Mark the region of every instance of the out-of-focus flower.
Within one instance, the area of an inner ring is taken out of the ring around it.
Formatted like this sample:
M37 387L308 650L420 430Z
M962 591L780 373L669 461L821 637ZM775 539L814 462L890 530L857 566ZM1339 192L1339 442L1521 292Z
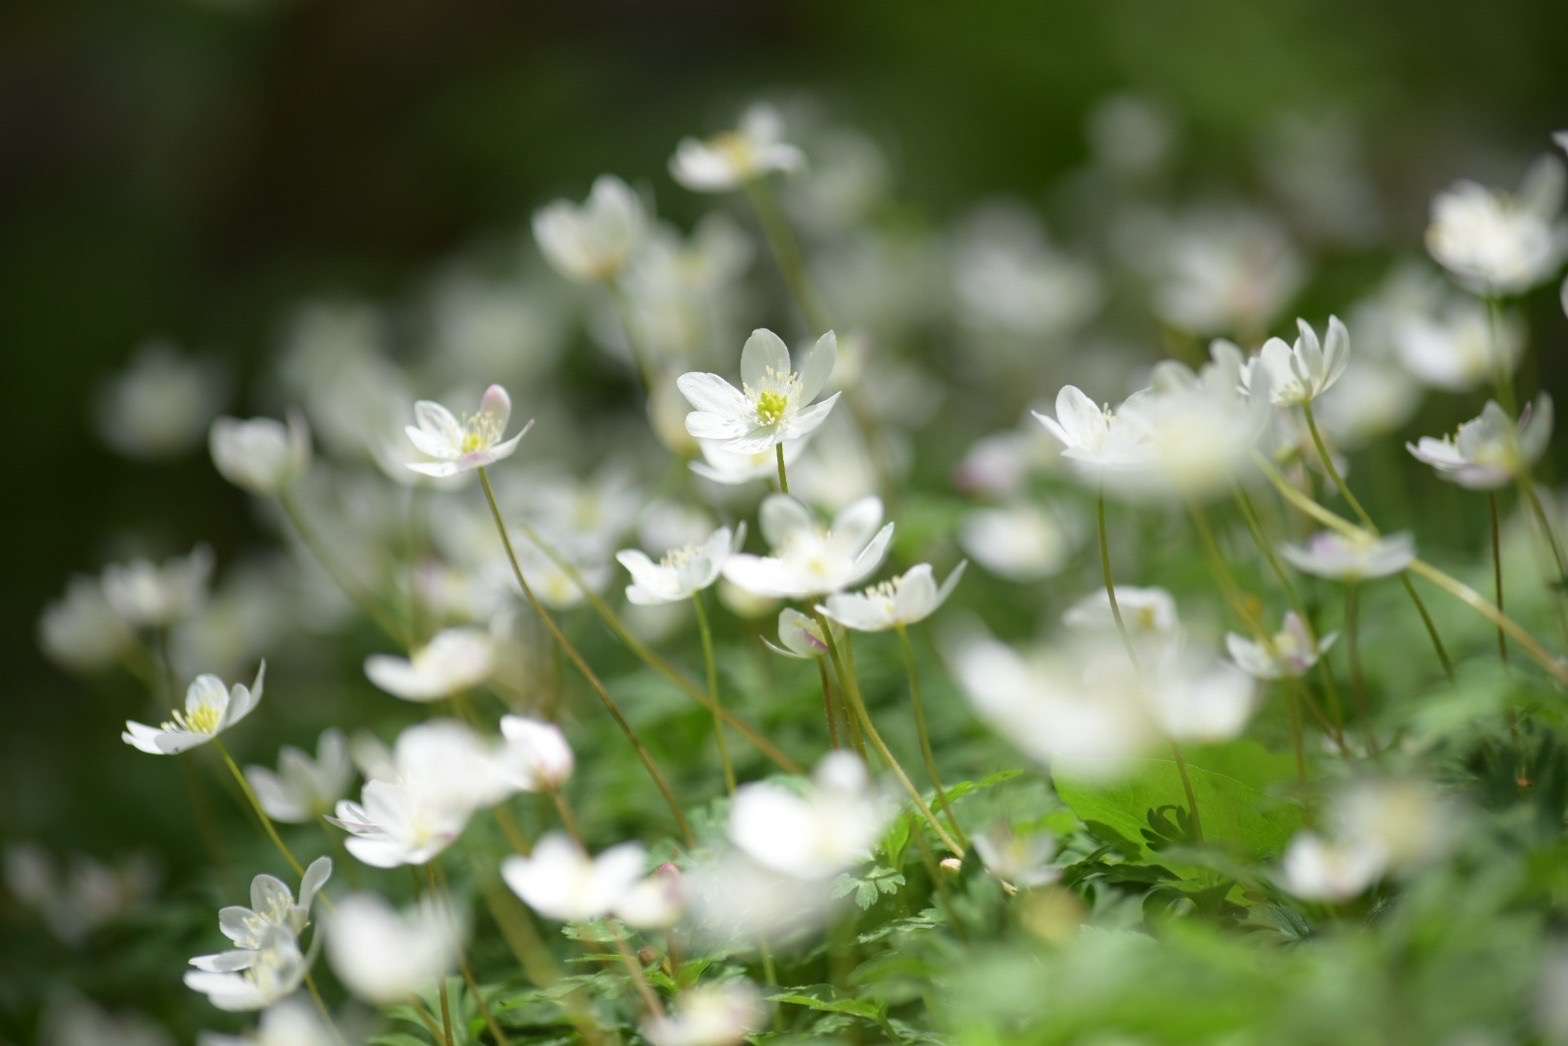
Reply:
M1031 215L1020 207L997 206L981 211L967 222L956 245L953 262L953 278L960 321L981 330L1001 330L1034 339L1066 335L1094 316L1104 298L1100 278L1091 265L1049 245Z
M1078 534L1070 519L1031 503L1022 502L1012 505L975 509L965 515L959 525L958 542L967 555L989 571L1016 582L1036 581L1056 574L1067 564L1069 556L1078 542Z
M302 416L292 413L286 423L263 417L244 420L222 416L213 422L209 432L209 448L215 467L224 478L239 487L263 496L274 495L302 475L309 466L311 451L309 430Z
M573 752L560 728L551 723L516 715L507 715L500 720L500 728L505 742L501 757L501 768L513 787L526 791L552 791L560 788L572 774L575 764Z
M1383 853L1390 869L1400 873L1419 870L1446 855L1460 838L1461 813L1430 784L1416 779L1362 780L1340 792L1333 802L1332 817L1336 837L1357 841L1362 847Z
M111 448L127 457L146 460L166 459L194 447L206 426L220 408L226 384L221 373L215 366L179 356L170 342L154 341L141 346L127 370L107 383L100 394L97 406L98 429Z
M1061 876L1061 869L1050 864L1058 849L1055 837L1045 832L1018 834L1006 821L998 821L984 831L973 836L973 844L986 869L995 877L1022 888L1045 885L1056 881Z
M738 390L718 374L690 371L677 379L677 387L695 409L686 418L687 431L696 439L721 441L726 449L742 453L764 452L784 442L806 438L823 423L841 393L836 393L821 402L814 402L833 374L838 342L832 330L823 335L805 355L796 371L787 346L776 334L763 328L753 332L743 347L741 361L742 388Z
M738 130L726 132L704 141L691 138L681 140L670 162L670 172L678 183L690 190L701 192L721 192L731 190L773 171L788 172L798 169L804 164L804 158L799 149L784 141L783 122L775 110L759 103L743 113Z
M542 916L562 921L584 921L603 917L611 912L643 874L647 856L642 846L635 843L625 843L610 848L593 859L564 834L550 833L539 840L529 857L514 855L502 863L501 873L504 881L521 899Z
M440 478L487 466L510 456L531 426L531 421L509 439L503 439L511 413L511 400L503 387L491 384L483 395L479 412L460 424L452 413L440 404L429 401L418 401L415 405L416 426L407 426L404 431L417 450L432 460L406 463L409 469L419 474Z
M1305 674L1336 641L1338 633L1329 633L1315 640L1304 622L1293 610L1285 614L1282 629L1271 636L1267 642L1250 640L1236 633L1228 633L1226 637L1227 650L1236 665L1253 677L1264 680L1297 677Z
M1415 558L1415 544L1410 534L1401 532L1377 538L1350 538L1333 531L1323 531L1313 535L1305 545L1282 544L1279 550L1286 560L1302 572L1324 578L1352 582L1389 576L1404 571Z
M251 687L238 683L229 688L216 676L205 674L197 677L188 688L183 712L175 709L172 720L155 727L128 720L121 740L140 751L150 754L177 754L206 743L247 716L262 697L266 664L263 660Z
M640 202L631 188L619 178L606 175L595 180L587 200L580 206L565 200L553 201L535 214L532 222L535 238L546 260L566 278L580 282L613 281L624 271L633 254L645 239L647 222Z
M1241 735L1256 706L1256 686L1253 678L1228 661L1176 645L1166 648L1140 673L1123 657L1110 656L1108 672L1105 659L1085 673L1089 685L1111 686L1136 685L1148 715L1163 736L1178 742L1217 743L1233 739ZM1094 678L1097 669L1113 679L1130 675L1137 679L1120 684Z
M95 930L143 907L154 892L159 878L156 867L145 855L135 855L108 865L84 854L72 855L67 868L57 864L46 851L30 843L9 845L4 852L5 887L18 902L37 912L54 935L72 948L83 943Z
M1176 144L1177 130L1172 115L1152 100L1132 94L1114 94L1098 102L1090 112L1086 128L1088 140L1096 163L1114 175L1137 179L1157 173L1169 158Z
M642 1033L653 1046L734 1046L762 1027L767 1015L767 1008L760 993L752 983L743 978L699 985L679 994L669 1014L650 1018L642 1025Z
M719 949L754 948L762 941L774 948L789 942L807 939L827 921L835 907L831 892L821 879L805 879L769 868L738 851L726 850L694 862L683 874L683 885L688 901L688 924L696 940Z
M1338 317L1330 316L1324 339L1320 342L1316 333L1305 320L1298 319L1299 336L1292 346L1280 339L1271 337L1240 372L1240 382L1250 395L1270 397L1274 404L1287 407L1309 404L1330 389L1342 376L1350 360L1350 343L1348 331Z
M1148 639L1169 640L1179 636L1180 621L1174 597L1164 588L1117 585L1115 589L1118 609L1130 637L1136 640ZM1102 589L1086 596L1074 603L1063 615L1063 623L1071 627L1108 633L1117 627L1107 593Z
M337 728L329 728L320 735L315 759L294 746L283 746L279 751L277 772L258 766L246 766L245 774L268 816L281 823L306 823L329 812L344 795L353 777L353 769L344 735Z
M772 495L762 503L759 515L760 527L773 553L765 557L736 552L724 565L724 575L730 582L750 592L770 597L803 598L835 592L861 581L879 567L893 535L893 523L880 526L884 508L877 497L865 498L840 511L825 531L816 521L808 508L788 495Z
M39 620L39 642L47 655L61 665L78 672L89 672L104 668L116 662L131 648L135 638L123 619L109 602L99 581L93 578L77 576L69 580L64 596L48 605Z
M259 937L256 948L240 953L224 953L228 955L243 955L240 967L216 962L185 972L184 981L188 988L206 994L212 1005L225 1011L245 1011L265 1009L299 989L309 968L309 960L301 953L295 935L285 927L273 925L266 928Z
M665 863L650 875L633 884L621 897L614 909L615 915L631 926L642 929L663 929L674 925L685 911L686 900L680 871L672 864Z
M358 997L379 1005L401 1003L432 986L455 969L465 933L445 899L428 897L409 910L398 912L375 894L354 894L337 902L324 921L324 936L328 959L338 978Z
M1521 294L1556 274L1568 252L1568 223L1560 219L1565 184L1563 164L1556 156L1543 156L1530 167L1517 194L1498 191L1464 180L1434 197L1426 241L1429 253L1469 290L1487 296Z
M189 615L203 602L212 568L212 553L206 545L196 547L187 557L170 559L160 566L144 559L106 566L102 579L103 591L111 607L130 625L142 627L164 627Z
M1512 373L1523 353L1527 330L1517 315L1501 311L1494 317L1486 303L1457 295L1423 310L1411 310L1395 318L1391 333L1400 364L1424 384L1453 392L1469 391L1494 379L1500 370Z
M667 552L657 564L638 549L623 549L615 557L631 575L633 583L626 588L626 599L636 605L653 605L683 601L713 584L719 577L728 557L744 543L745 528L743 523L735 532L725 526L716 530L700 544L682 546Z
M405 700L427 702L454 696L483 683L491 674L493 663L491 638L486 632L470 628L452 628L440 632L408 658L382 654L367 656L363 668L370 681L383 690Z
M868 858L872 847L884 829L892 811L886 797L872 785L863 763L854 755L842 751L831 753L820 762L804 794L771 782L751 783L737 791L730 807L729 838L748 857L777 872L807 880L824 880Z
M971 446L953 473L952 478L955 487L967 494L1000 498L1012 498L1023 494L1026 482L1034 473L1056 459L1054 445L1040 441L1036 430L1030 427L1006 430L978 440Z
M339 1046L341 1041L335 1031L320 1018L309 1004L298 998L285 1000L264 1010L255 1033L237 1036L204 1032L198 1039L198 1046Z
M1259 158L1266 178L1289 208L1295 226L1308 236L1363 249L1377 242L1387 229L1357 127L1340 115L1292 113L1279 120L1267 136Z
M733 486L757 480L768 480L776 476L776 454L770 449L752 452L742 452L729 449L727 441L709 440L697 440L697 445L703 460L690 462L691 471L705 479L727 486ZM786 468L792 468L806 446L804 438L783 443Z
M858 593L830 594L825 604L817 609L844 626L857 631L876 632L917 623L933 614L949 597L964 573L968 561L961 561L938 588L930 564L919 564L903 574Z
M1302 900L1336 902L1352 899L1360 894L1381 876L1387 865L1387 854L1377 846L1361 840L1334 842L1309 832L1301 832L1292 841L1283 859L1283 886Z
M1524 473L1546 450L1553 424L1553 410L1551 397L1543 391L1532 404L1527 405L1516 422L1494 401L1488 400L1479 416L1461 424L1454 436L1441 438L1421 437L1416 444L1407 444L1407 449L1418 460L1433 467L1438 476L1469 489L1488 490L1505 486Z
M174 1046L174 1038L149 1019L137 1013L109 1013L86 998L67 991L54 992L40 1023L37 1043L41 1046L98 1046L109 1042L119 1046Z
M278 645L301 624L294 587L299 583L297 563L281 552L265 558L243 563L227 571L221 584L203 601L199 612L177 622L170 638L170 657L178 671L189 675L204 668L217 675L233 675Z

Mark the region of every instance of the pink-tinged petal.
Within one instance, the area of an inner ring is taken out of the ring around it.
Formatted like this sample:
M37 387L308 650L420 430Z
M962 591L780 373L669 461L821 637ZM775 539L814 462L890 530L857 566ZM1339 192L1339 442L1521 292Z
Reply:
M760 328L754 330L743 345L740 364L741 377L744 385L756 389L770 370L780 377L792 373L789 349L780 337L769 330Z
M504 432L509 421L512 407L509 395L503 387L497 384L489 385L481 399L480 409L479 413L489 431L499 434Z

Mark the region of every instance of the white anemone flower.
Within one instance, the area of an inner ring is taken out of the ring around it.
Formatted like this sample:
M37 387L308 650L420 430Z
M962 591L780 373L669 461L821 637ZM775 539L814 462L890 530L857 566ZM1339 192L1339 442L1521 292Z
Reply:
M307 867L302 877L298 901L288 886L274 876L263 874L253 877L250 893L250 907L236 905L223 907L218 914L221 932L235 945L232 951L192 959L190 963L199 969L232 971L245 968L246 956L237 953L260 951L264 946L269 929L282 928L297 937L309 925L311 908L315 898L332 874L333 862L329 856L318 857Z
M839 512L827 529L822 528L804 505L787 495L775 494L764 500L759 512L760 528L773 554L765 557L736 552L724 565L724 577L735 585L753 594L781 598L805 598L835 592L860 582L878 568L886 553L895 527L891 522L881 526L883 507L879 498L868 497L855 502Z
M520 790L533 792L558 790L570 778L575 766L574 754L560 728L551 723L516 715L507 715L500 720L500 727L504 742L501 758L501 770L512 786Z
M1123 624L1133 639L1170 639L1179 635L1180 623L1175 598L1164 588L1115 585L1115 593ZM1116 623L1107 593L1102 589L1077 600L1063 615L1063 623L1073 628L1104 632L1116 629Z
M841 393L836 393L821 402L815 402L833 374L837 353L837 336L831 331L824 333L794 368L788 347L775 333L765 329L754 330L743 346L741 360L742 387L738 390L720 375L706 372L688 372L677 378L677 387L694 409L686 418L687 433L699 440L717 440L726 449L740 453L764 452L786 442L805 439L825 421Z
M1407 449L1418 460L1431 466L1439 477L1469 489L1493 490L1507 485L1526 472L1545 451L1553 425L1553 406L1550 396L1542 392L1533 404L1527 405L1516 422L1494 401L1488 400L1479 416L1461 424L1453 437L1437 438L1423 437L1415 444L1407 444Z
M680 602L709 587L720 577L725 561L744 543L745 529L743 524L733 531L728 526L717 529L699 544L686 545L670 550L656 563L640 550L626 549L619 551L615 558L630 573L633 583L625 589L626 598L632 604L646 606Z
M1390 869L1397 872L1415 872L1446 856L1463 836L1464 811L1442 795L1431 783L1415 779L1386 778L1359 781L1335 796L1331 813L1336 838L1355 840L1367 847L1383 851Z
M187 617L197 609L205 598L213 563L211 549L201 544L187 556L173 558L160 565L145 559L110 565L103 570L102 581L104 595L115 612L130 625L140 627L164 627Z
M1401 365L1425 385L1453 392L1464 392L1493 381L1501 370L1512 375L1523 353L1527 338L1527 328L1516 313L1499 310L1495 317L1486 303L1458 295L1428 310L1410 311L1395 318L1390 333Z
M78 576L70 580L63 596L46 607L39 620L39 641L45 653L60 665L77 672L89 672L111 666L130 650L136 638L105 596L102 585L94 578Z
M1165 737L1177 742L1202 744L1224 742L1240 736L1255 709L1257 693L1255 680L1235 665L1219 657L1174 645L1164 649L1142 672L1136 671L1120 650L1110 654L1109 680L1096 680L1093 674L1104 667L1092 667L1085 680L1089 685L1134 687L1156 729ZM1124 683L1114 681L1122 676L1129 677Z
M409 910L399 912L375 894L354 894L338 902L325 919L324 935L328 960L340 981L357 997L379 1005L401 1003L426 990L456 968L465 933L444 898L426 898Z
M724 486L735 486L758 480L771 480L776 474L776 454L771 448L759 451L742 452L729 449L725 440L696 440L696 444L703 460L690 462L689 469L698 476ZM783 443L786 468L792 468L806 446L806 440L799 439Z
M893 812L886 796L873 785L861 760L849 752L837 751L823 758L804 793L772 782L749 783L737 791L731 803L728 831L731 841L751 859L776 872L804 880L825 880L867 859Z
M1293 345L1288 345L1281 339L1271 337L1239 373L1240 385L1251 395L1268 396L1275 405L1289 407L1309 404L1330 389L1344 373L1350 358L1350 343L1348 330L1336 316L1330 316L1323 341L1305 320L1297 319L1299 335Z
M1055 575L1066 566L1080 536L1072 516L1056 508L1048 510L1026 501L1013 504L976 509L967 513L959 523L958 542L965 553L988 571L1014 582L1031 582Z
M482 396L480 410L462 423L443 405L429 401L418 401L415 405L416 426L405 426L405 433L418 451L432 460L407 463L407 467L416 473L437 478L447 477L492 464L511 455L532 424L531 420L510 439L503 439L511 413L511 402L506 390L499 385L490 385Z
M347 791L354 772L343 732L330 727L319 736L316 758L292 746L283 746L279 751L277 772L258 766L246 766L245 775L269 817L280 823L306 823L330 811Z
M845 627L856 631L875 632L904 627L926 619L946 601L963 575L968 561L961 561L940 586L935 583L930 564L919 564L901 575L873 586L860 593L831 594L824 604L816 609Z
M785 656L805 660L813 660L829 654L830 650L820 622L794 608L785 608L780 613L778 621L778 644L764 637L763 643L776 652Z
M1055 418L1035 411L1034 416L1063 447L1062 456L1080 471L1093 476L1101 476L1118 471L1146 468L1149 460L1147 446L1151 434L1141 416L1125 409L1128 404L1134 404L1139 394L1135 394L1118 410L1096 404L1076 386L1068 385L1060 390L1055 401L1056 413Z
M1487 296L1521 294L1556 274L1568 252L1568 224L1561 220L1564 186L1564 165L1554 156L1544 156L1531 165L1517 194L1498 191L1464 180L1434 197L1426 241L1429 253L1469 290Z
M1351 538L1332 531L1315 533L1304 545L1282 544L1279 549L1281 555L1297 569L1308 574L1329 579L1354 582L1393 575L1404 571L1415 558L1414 540L1409 533L1401 532L1375 538L1368 536Z
M686 909L686 898L682 874L674 864L666 863L634 884L624 893L614 909L614 914L628 925L641 929L667 929L679 921Z
M1019 834L1006 821L999 821L972 837L975 850L988 871L997 878L1021 888L1037 887L1054 882L1061 876L1061 869L1051 864L1059 847L1054 836L1047 832Z
M767 1015L767 1007L758 989L748 980L734 979L727 981L701 984L680 993L668 1014L651 1017L641 1027L643 1035L653 1046L736 1046L763 1026Z
M197 677L188 687L184 710L173 710L171 719L155 727L128 720L121 738L127 744L148 754L171 755L205 744L246 717L262 698L266 664L263 660L251 687L238 683L228 688L217 676L206 674Z
M585 202L579 206L563 199L548 204L534 215L532 225L535 238L545 259L562 275L576 282L612 281L622 273L633 255L646 238L648 223L636 193L621 179L607 175L596 179Z
M206 995L213 1006L226 1011L249 1011L263 1009L289 996L302 984L311 960L300 951L295 934L285 927L272 925L261 933L255 949L224 954L240 965L230 965L215 957L202 957L213 961L205 967L187 971L183 978L187 987Z
M679 142L670 163L670 171L675 180L687 189L699 192L722 192L732 190L771 172L793 172L804 165L804 156L798 148L784 141L783 121L773 108L759 104L751 107L742 115L739 128L705 140L687 138Z
M215 420L209 431L209 450L216 469L226 480L241 488L263 496L275 495L305 473L311 460L311 442L308 428L302 415L291 413L286 424L271 418L260 417L245 420L224 416Z
M326 1024L310 1005L299 998L292 998L273 1005L263 1012L254 1033L238 1036L205 1032L198 1038L198 1046L340 1046L342 1041L333 1028Z
M1382 876L1387 864L1386 853L1374 843L1364 840L1331 841L1309 832L1301 832L1292 841L1283 858L1282 879L1285 889L1303 900L1333 902L1349 900L1359 895Z
M529 857L514 855L502 863L501 875L513 892L539 914L547 918L568 922L593 920L609 914L643 875L647 854L639 843L626 843L611 847L595 858L588 855L577 843L560 833L550 833L540 839Z
M1302 618L1293 611L1286 613L1281 630L1269 637L1268 643L1249 639L1236 633L1226 633L1227 650L1235 664L1254 678L1265 680L1300 677L1306 673L1336 641L1339 633L1329 633L1315 639Z
M474 628L451 628L440 632L408 658L383 654L371 655L364 661L364 671L372 683L394 696L410 701L429 702L453 696L485 682L491 675L494 661L492 640L488 633Z

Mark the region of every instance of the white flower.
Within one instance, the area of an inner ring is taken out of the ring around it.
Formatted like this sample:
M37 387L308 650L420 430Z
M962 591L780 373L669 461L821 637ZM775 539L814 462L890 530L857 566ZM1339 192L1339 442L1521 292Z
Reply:
M131 648L135 637L124 621L107 600L101 585L95 578L73 577L68 583L64 596L46 606L39 622L39 641L45 652L59 664L76 671L92 671L112 665Z
M1461 813L1430 784L1413 778L1360 781L1335 797L1331 815L1337 838L1357 841L1361 846L1382 851L1391 870L1415 871L1446 855L1459 839L1462 827Z
M168 341L152 341L140 347L126 371L110 380L100 392L96 412L99 431L113 450L132 458L147 460L169 458L196 445L204 428L221 407L226 383L219 369L208 363L180 356Z
M1023 888L1045 885L1056 881L1061 876L1061 869L1050 864L1058 849L1056 838L1046 832L1019 835L1006 821L998 821L985 831L972 836L975 849L988 871L999 879Z
M758 451L742 452L729 449L727 440L697 440L697 447L704 460L690 462L689 469L700 477L725 486L733 486L757 480L771 480L776 474L776 455L771 448ZM804 438L783 443L786 468L791 468L807 445Z
M686 900L682 874L674 864L666 863L658 868L650 875L633 884L622 896L614 908L615 915L627 924L640 929L663 929L674 925L685 911Z
M1332 388L1344 372L1350 357L1349 332L1337 317L1331 316L1321 344L1316 333L1305 320L1298 319L1299 336L1292 346L1280 339L1271 337L1239 373L1240 384L1251 396L1267 396L1275 405L1288 407L1308 404Z
M309 1004L296 997L273 1005L264 1011L254 1034L236 1036L204 1032L198 1039L198 1046L341 1046L341 1041L333 1029L322 1021Z
M218 677L208 674L199 675L188 687L184 711L174 710L172 720L155 727L128 720L121 740L140 751L152 754L176 754L206 743L247 716L262 697L266 664L263 660L251 687L238 683L229 688Z
M1237 666L1257 679L1270 680L1304 675L1334 643L1338 633L1329 633L1314 641L1311 633L1299 615L1292 611L1286 613L1281 630L1271 636L1267 642L1250 640L1236 633L1227 633L1226 644L1231 657Z
M501 759L501 768L513 787L525 791L553 791L560 788L570 777L575 767L574 755L562 731L552 723L515 715L506 715L499 721L504 743Z
M669 1014L651 1018L643 1023L642 1033L653 1046L734 1046L762 1027L768 1011L761 995L752 983L743 979L697 985L680 994Z
M246 1011L263 1009L288 996L298 989L308 971L310 961L300 951L295 934L284 926L272 925L265 928L258 937L255 948L199 958L206 961L204 965L185 973L184 982L189 988L207 995L213 1006L226 1011Z
M1489 400L1479 416L1460 425L1455 436L1442 438L1422 437L1415 445L1407 444L1407 449L1418 460L1433 467L1439 477L1469 489L1490 490L1505 486L1523 474L1546 450L1553 424L1552 399L1544 392L1522 411L1517 423L1494 401Z
M1063 447L1062 455L1081 471L1097 476L1120 470L1146 468L1148 461L1146 445L1151 434L1138 414L1097 405L1075 386L1067 385L1060 390L1056 399L1056 414L1054 418L1039 412L1033 414L1046 429ZM1133 403L1137 394L1126 402Z
M794 608L786 608L780 612L778 623L779 642L775 643L764 637L763 642L771 649L785 656L812 661L830 653L820 622Z
M261 766L248 766L244 772L268 816L281 823L306 823L328 812L345 794L354 773L344 736L337 728L329 728L319 736L316 759L291 745L280 748L276 773Z
M1153 638L1168 639L1179 635L1180 623L1176 604L1172 595L1163 588L1116 585L1115 592L1123 624L1133 639ZM1063 623L1071 627L1106 632L1117 628L1107 593L1102 589L1078 600L1063 614Z
M1527 331L1517 314L1501 312L1494 317L1486 303L1456 295L1450 300L1421 311L1411 310L1394 318L1390 334L1402 366L1423 383L1446 391L1464 392L1494 380L1500 368L1511 374L1523 354Z
M884 795L872 786L863 763L848 751L832 752L820 762L805 793L770 782L750 783L737 791L731 804L728 829L731 841L749 857L773 871L805 880L825 880L868 858L892 812Z
M700 544L688 545L668 551L657 564L644 553L635 549L622 549L615 557L631 575L633 583L626 588L626 599L636 605L655 605L686 600L713 584L719 577L726 560L744 542L745 528L742 524L735 532L727 527L717 529Z
M846 627L857 631L876 632L917 623L933 614L952 593L968 564L961 561L939 588L936 584L930 564L919 564L903 574L868 588L862 593L833 594L817 610Z
M738 390L718 374L691 371L678 377L677 387L694 409L686 418L687 432L696 439L721 441L723 448L744 454L770 450L779 444L807 437L821 425L841 394L836 393L819 403L814 402L833 374L837 353L837 340L833 331L826 332L804 356L797 371L793 366L788 347L775 333L757 328L744 343L741 359L742 388Z
M953 281L959 318L964 324L986 331L1002 330L1035 340L1068 334L1094 315L1103 301L1104 291L1098 273L1084 261L1050 245L1028 211L1017 206L995 205L983 209L966 221L953 252Z
M487 466L510 456L531 426L532 420L510 439L503 439L511 413L511 401L504 388L491 384L482 396L480 411L461 424L446 407L430 401L417 401L414 414L419 425L405 427L406 435L419 452L432 460L408 463L407 467L417 473L440 478Z
M312 862L303 873L298 901L288 886L274 876L263 874L253 877L250 894L251 906L226 906L219 911L219 927L235 947L229 952L193 958L190 963L200 969L230 971L247 968L247 953L257 953L263 948L270 930L282 929L297 937L309 925L311 907L317 894L331 876L333 865L330 857L323 856Z
M743 114L739 128L703 141L687 138L680 142L670 162L670 171L675 180L688 189L700 192L721 192L731 190L772 171L791 172L803 166L804 158L799 149L783 141L784 125L775 110L763 105L754 105Z
M409 658L380 654L367 656L363 668L370 681L383 690L405 700L427 702L447 698L481 684L490 677L493 665L492 640L486 632L470 628L454 628L441 631Z
M1283 886L1302 900L1336 902L1356 897L1381 876L1387 864L1386 854L1378 846L1362 841L1333 842L1309 832L1301 832L1292 841L1283 859Z
M730 848L698 859L683 874L683 884L689 903L688 925L699 943L721 951L753 948L765 941L772 947L809 939L832 915L836 906L826 883L819 878L805 879L773 870Z
M760 528L773 553L768 557L739 553L732 555L723 568L727 580L753 594L785 598L804 598L838 591L864 579L879 567L891 540L894 526L891 522L878 529L883 513L881 501L874 497L863 498L840 511L828 529L821 529L806 506L786 495L772 495L763 502L759 514Z
M118 1046L174 1046L176 1040L155 1022L135 1012L108 1012L66 986L55 986L49 993L51 997L39 1023L36 1046L99 1046L108 1042Z
M1071 518L1029 503L1021 502L1013 505L975 509L964 516L959 526L958 541L965 553L989 571L1015 582L1037 581L1058 573L1066 564L1078 540L1077 528L1071 525Z
M209 448L215 467L224 478L243 489L262 495L273 495L304 474L309 465L311 452L309 431L302 416L291 413L287 424L265 417L242 420L230 417L218 417L209 429Z
M1463 285L1478 294L1489 296L1521 294L1554 275L1568 254L1568 224L1560 220L1564 188L1563 164L1554 156L1546 156L1534 162L1516 194L1495 191L1469 181L1462 181L1434 197L1426 239L1428 250Z
M190 615L203 601L212 568L212 553L205 545L196 547L187 557L170 559L160 566L144 559L105 567L102 580L104 594L111 606L122 619L133 626L164 627Z
M69 865L59 864L43 849L27 842L7 846L4 855L4 886L15 900L37 912L54 936L71 947L79 946L97 930L129 913L142 910L157 887L157 869L145 855L134 855L110 865L84 854L72 855Z
M1256 686L1253 678L1230 662L1178 646L1165 648L1141 673L1134 670L1126 658L1111 654L1109 679L1099 685L1134 686L1154 724L1163 736L1179 742L1216 743L1233 739L1242 733L1256 705ZM1123 683L1115 680L1127 674L1136 678ZM1092 677L1085 682L1096 683Z
M325 919L324 936L328 958L335 974L356 996L379 1005L403 1002L432 986L455 968L465 934L444 899L426 898L406 912L395 911L381 897L371 894L354 894L338 902Z
M1282 544L1279 550L1286 560L1302 572L1324 578L1354 582L1397 574L1405 570L1415 558L1415 545L1410 534L1401 532L1377 538L1365 537L1351 539L1331 530L1313 534L1305 546Z
M603 917L611 912L643 874L647 853L636 843L617 844L593 859L576 843L561 833L550 833L539 839L530 857L512 856L502 863L501 873L504 881L523 901L544 917L567 922L584 921Z
M565 277L578 282L610 281L618 277L646 236L647 224L641 204L633 190L622 179L606 175L595 180L587 200L580 206L565 200L554 201L535 214L532 223L535 238L546 260Z

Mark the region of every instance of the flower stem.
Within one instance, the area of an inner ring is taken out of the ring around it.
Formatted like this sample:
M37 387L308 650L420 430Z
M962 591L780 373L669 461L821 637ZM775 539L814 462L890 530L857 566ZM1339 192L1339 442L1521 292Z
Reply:
M625 736L668 806L688 846L695 846L695 836L668 783L649 752L600 679L560 628L554 617L539 601L528 584L518 561L486 469L481 467L478 471L482 487L515 579L528 602L567 657L588 683Z
M438 976L438 992L444 1041L447 1046L455 1046L450 1002L446 983L447 977L444 972ZM427 881L427 897L432 904L439 903L440 891L437 884L434 862L430 861L425 866Z
M913 648L909 640L906 627L900 623L896 627L905 668L909 681L911 698L918 738L926 768L934 789L937 808L945 814L953 830L954 836L966 850L968 843L949 802L946 791L938 770L930 738Z
M273 822L264 809L249 782L220 739L214 736L213 742L267 835L284 858L297 877L304 877L304 868L280 836Z
M1368 754L1375 756L1379 751L1371 715L1371 711L1359 654L1359 585L1352 583L1345 587L1345 622L1347 654L1353 694L1362 720L1368 748Z
M571 806L560 789L556 788L548 792L560 818L564 829L572 840L577 843L579 847L586 849L586 845L575 815Z
M279 493L277 500L301 543L345 595L383 631L402 642L405 648L412 649L413 644L406 630L401 629L370 592L363 587L342 568L301 509L293 493L286 489Z
M767 243L784 280L810 327L817 333L828 328L826 315L819 305L806 273L798 243L764 178L748 180L745 186L748 197L757 215Z
M714 731L727 791L732 796L736 789L736 779L728 747L722 715L718 711L720 707L717 667L710 624L704 605L701 592L693 592L692 598L703 649L710 702L713 710Z
M1110 559L1108 542L1105 498L1103 488L1099 494L1097 502L1097 528L1099 555L1102 572L1102 578L1113 620L1130 660L1136 669L1140 668L1138 657L1122 616L1115 589L1114 575Z
M611 920L611 926L617 949L632 981L645 1006L654 1017L662 1019L664 1015L663 1007L647 980L643 968L630 949L623 930L618 921Z
M1496 605L1501 612L1504 608L1504 584L1500 542L1500 528L1498 498L1495 491L1490 491L1488 495L1495 596ZM1505 666L1509 661L1507 646L1506 633L1499 627L1497 631L1499 658Z
M459 968L473 998L497 1046L509 1046L509 1040L501 1026L483 997L479 985L466 956L459 954Z
M1174 739L1170 739L1169 743L1180 778L1191 819L1192 836L1195 842L1203 842L1202 827L1198 804L1194 789L1180 745Z
M826 658L816 658L823 698L825 715L831 749L837 750L840 746L837 718L837 714L830 684Z
M1525 472L1519 479L1519 486L1541 529L1555 565L1557 576L1552 585L1554 600L1565 638L1568 639L1568 612L1565 608L1565 602L1568 598L1564 590L1568 583L1568 568L1565 564L1563 552L1548 514L1529 473Z
M780 492L786 495L790 494L783 444L778 442L775 446L775 452L778 484Z

